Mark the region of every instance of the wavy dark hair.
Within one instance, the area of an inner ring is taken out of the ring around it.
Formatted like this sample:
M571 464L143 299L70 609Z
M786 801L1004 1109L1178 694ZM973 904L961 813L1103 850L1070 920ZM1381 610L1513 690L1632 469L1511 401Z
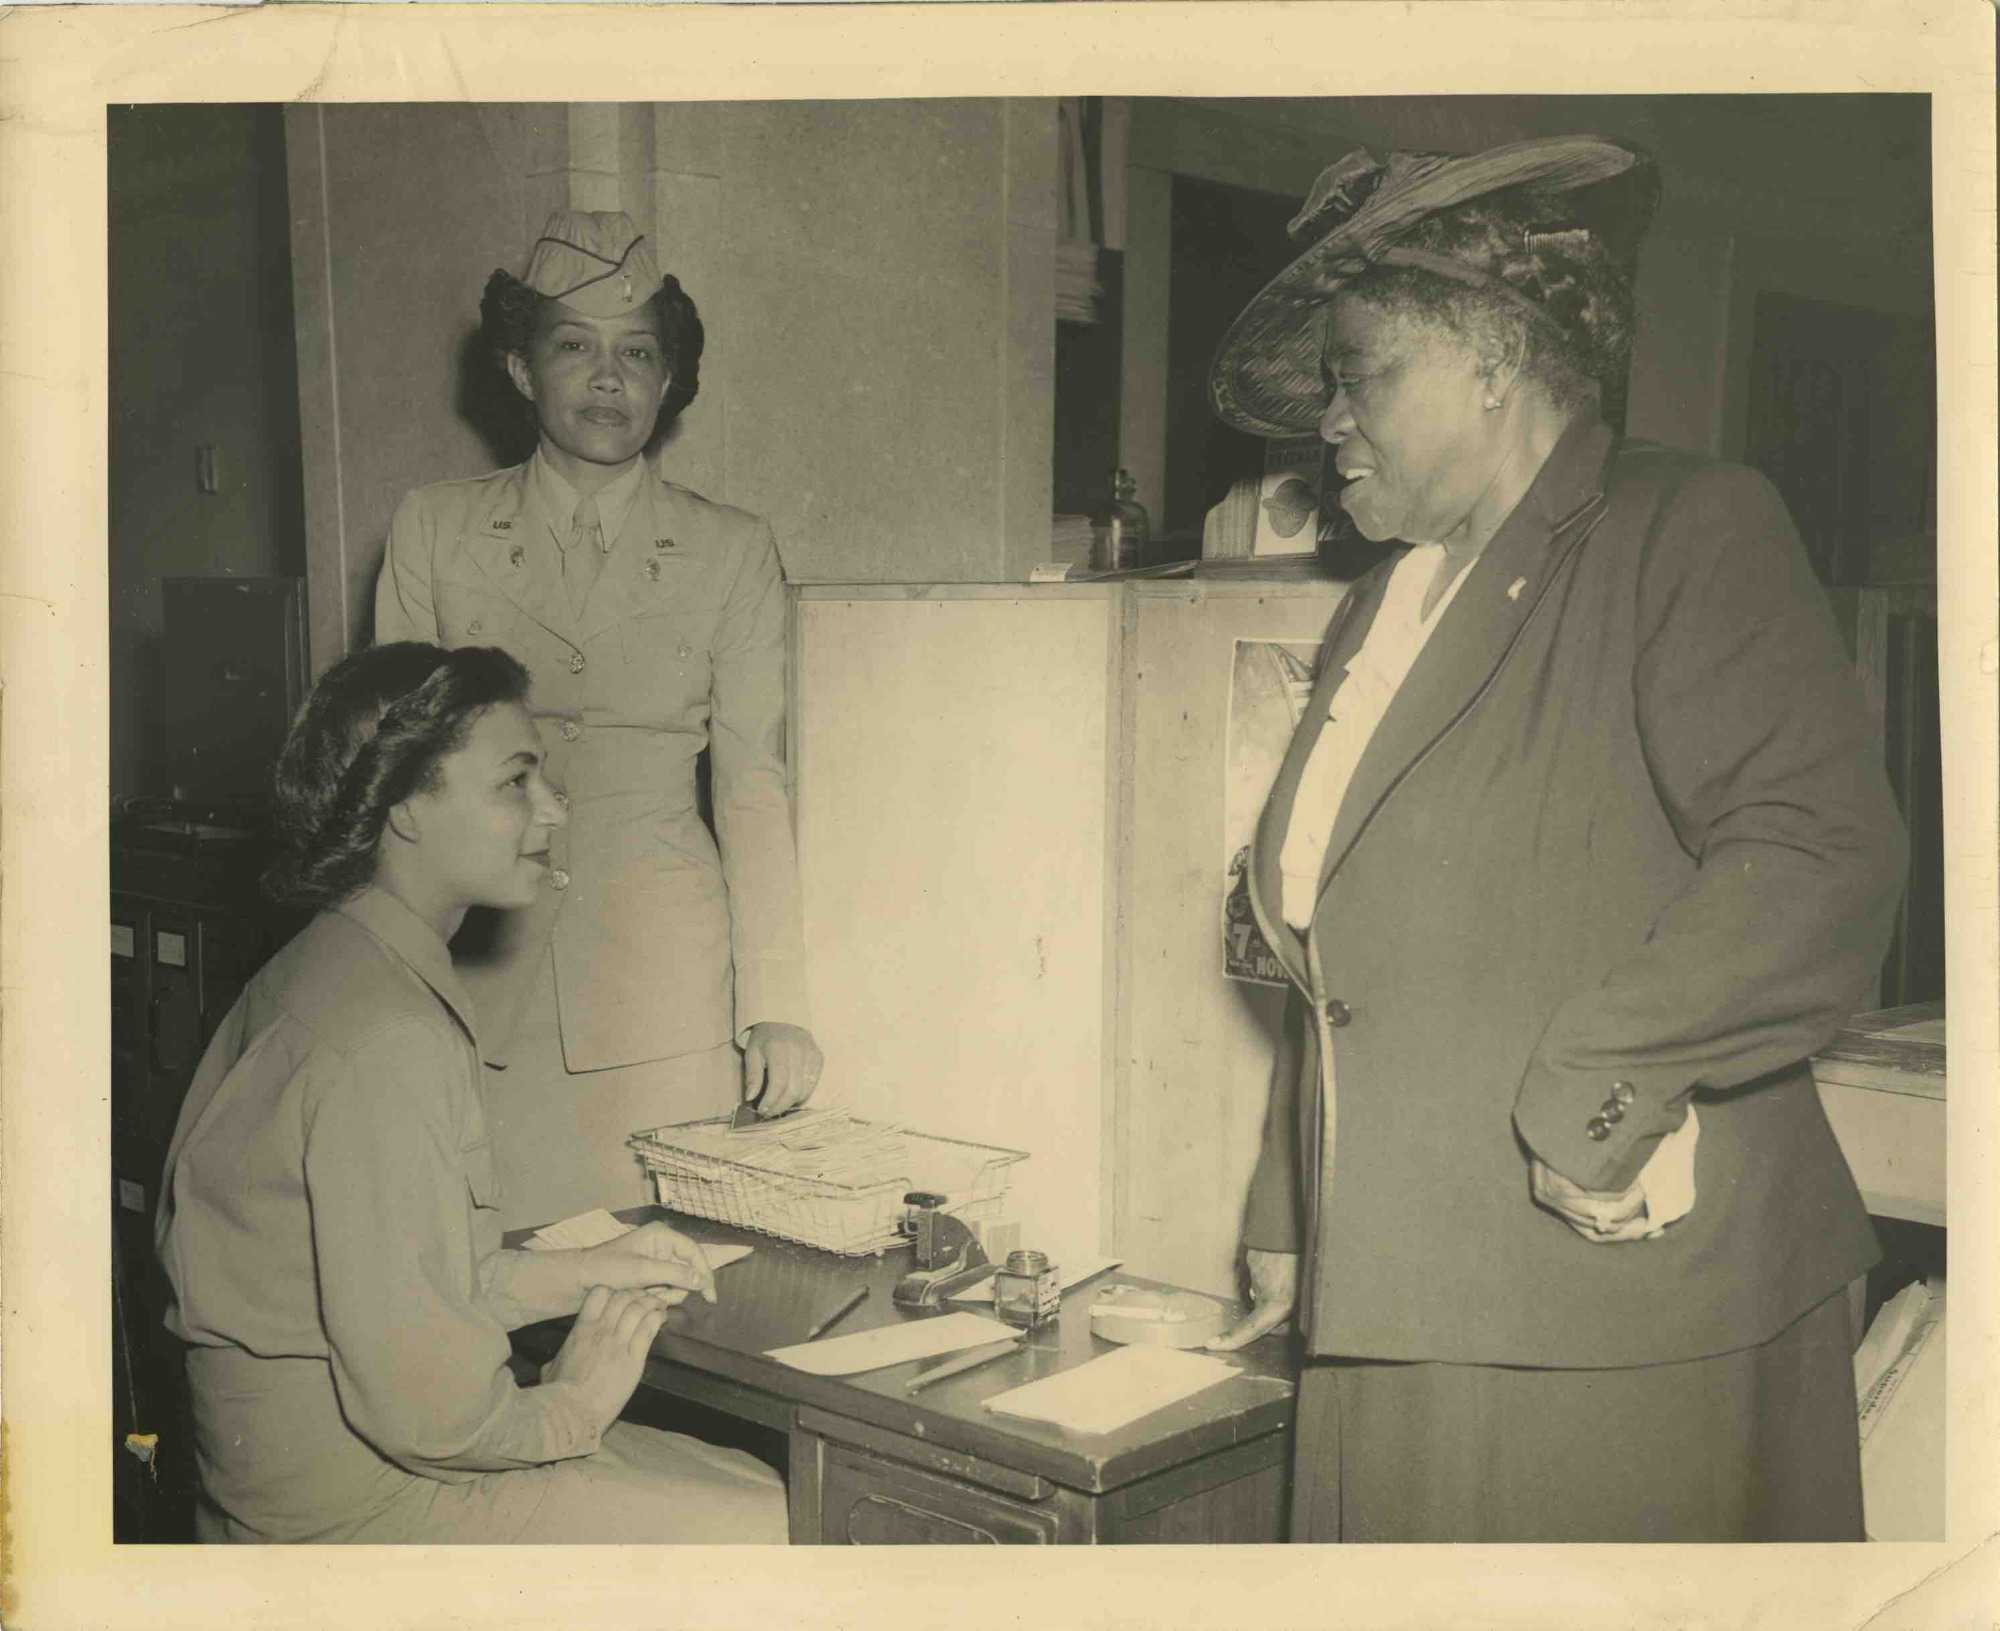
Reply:
M462 745L481 714L497 704L524 702L529 690L529 674L512 656L496 648L468 647L448 650L420 642L397 642L354 653L335 664L314 685L288 735L275 775L276 823L283 850L263 880L272 898L299 906L329 906L348 898L372 880L388 815L397 803L436 786L441 761Z
M666 275L660 288L647 304L657 330L670 377L654 432L656 439L694 399L699 389L699 367L706 335L696 305L674 276ZM540 312L551 300L506 271L496 269L487 281L481 300L481 339L503 375L508 355L526 357ZM524 413L530 429L535 427L534 406L507 383L508 393Z
M1523 372L1542 386L1561 409L1573 411L1628 371L1636 322L1630 276L1598 231L1569 215L1565 197L1517 188L1428 216L1395 245L1449 258L1476 275L1466 282L1415 266L1377 265L1356 277L1343 289L1392 314L1415 315L1439 323L1472 345L1521 346ZM1526 301L1549 320L1541 322L1481 276Z

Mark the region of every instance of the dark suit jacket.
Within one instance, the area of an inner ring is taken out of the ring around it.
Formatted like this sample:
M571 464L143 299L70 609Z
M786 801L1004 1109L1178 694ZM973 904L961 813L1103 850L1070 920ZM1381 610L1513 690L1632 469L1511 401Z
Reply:
M1475 562L1364 753L1336 818L1311 931L1304 941L1282 925L1278 860L1302 769L1394 561L1361 579L1335 619L1320 684L1273 789L1252 849L1251 898L1295 985L1247 1217L1247 1245L1306 1251L1301 1316L1313 1353L1557 1367L1650 1364L1762 1342L1875 1261L1873 1234L1803 1062L1871 990L1904 876L1904 837L1839 637L1780 499L1759 474L1663 449L1615 445L1600 424L1568 430L1519 506ZM1529 1154L1592 1190L1624 1189L1694 1101L1701 1121L1694 1210L1657 1240L1589 1243L1530 1199ZM1609 1129L1589 1130L1621 1082L1632 1102Z

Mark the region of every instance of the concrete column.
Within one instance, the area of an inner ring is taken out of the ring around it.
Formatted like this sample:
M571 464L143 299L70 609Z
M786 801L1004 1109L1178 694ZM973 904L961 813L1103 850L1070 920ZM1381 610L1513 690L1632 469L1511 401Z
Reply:
M725 103L652 105L647 144L633 181L644 200L663 271L677 277L703 317L710 348L701 361L699 395L671 432L662 452L663 465L673 479L717 501L729 501L726 433L733 337L740 333L743 317L730 298L734 286L725 269L722 166L723 124L730 110Z
M1002 548L995 563L1004 581L1023 581L1034 565L1049 558L1052 495L1055 338L1054 270L1057 229L1057 123L1055 102L1043 99L1010 99L1003 105L1000 182L1005 194L1003 220L1005 267L998 318L1006 346L998 399L995 445L1000 467Z

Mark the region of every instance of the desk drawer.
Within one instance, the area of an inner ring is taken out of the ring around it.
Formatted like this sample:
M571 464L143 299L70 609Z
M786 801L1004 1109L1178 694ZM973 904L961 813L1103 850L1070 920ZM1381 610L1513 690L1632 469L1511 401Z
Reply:
M1057 1514L887 1458L818 1438L819 1542L826 1544L1051 1544L1057 1540Z

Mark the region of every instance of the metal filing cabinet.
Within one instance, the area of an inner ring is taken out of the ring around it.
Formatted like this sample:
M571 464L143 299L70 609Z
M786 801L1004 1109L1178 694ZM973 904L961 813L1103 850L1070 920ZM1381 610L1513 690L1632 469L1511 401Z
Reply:
M256 882L267 853L252 834L161 806L148 816L114 822L111 850L111 1132L118 1443L129 1433L158 1434L158 1450L142 1475L127 1456L116 1463L114 1533L119 1540L190 1540L195 1482L179 1347L165 1332L166 1283L153 1254L152 1223L164 1159L183 1100L207 1043L248 980L304 918L275 910L260 900Z
M270 909L255 894L262 852L250 838L220 842L189 837L184 848L169 847L182 833L155 825L113 833L110 939L112 1015L112 1136L116 1200L123 1213L151 1215L159 1172L181 1103L207 1041L248 979L297 924L295 919Z

